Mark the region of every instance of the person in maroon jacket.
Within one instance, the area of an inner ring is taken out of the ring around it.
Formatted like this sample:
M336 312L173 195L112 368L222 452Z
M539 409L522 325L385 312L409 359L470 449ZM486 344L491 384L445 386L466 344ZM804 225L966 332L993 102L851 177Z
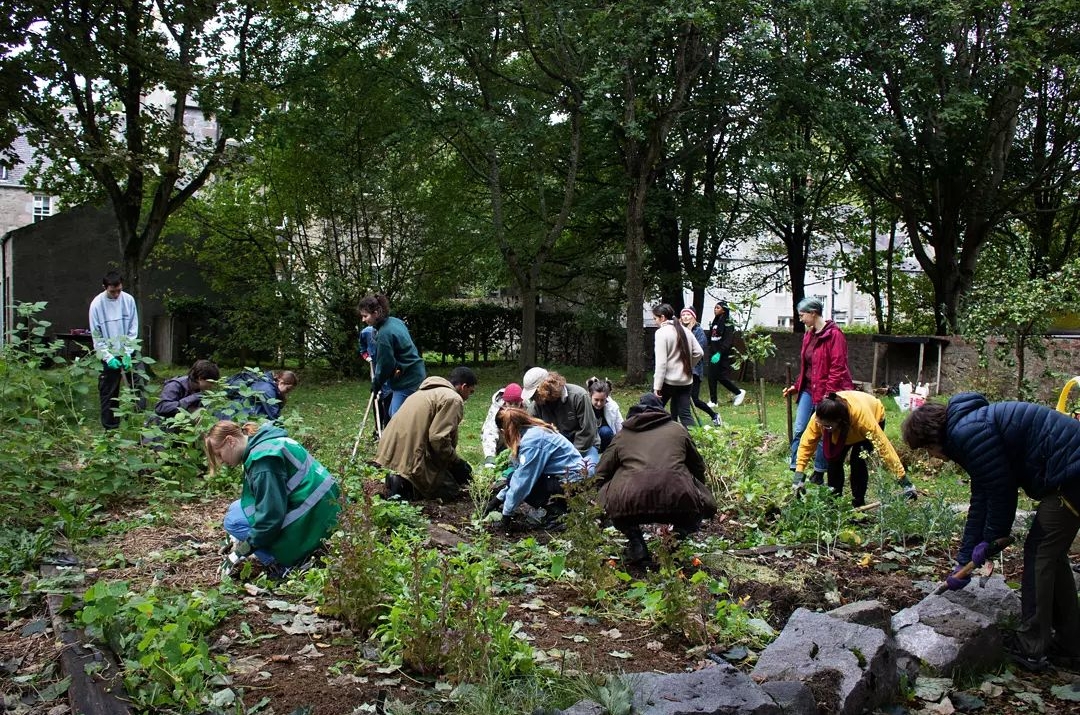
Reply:
M829 393L853 389L854 385L848 365L847 343L844 334L833 321L824 319L822 302L816 298L805 298L796 306L799 318L806 328L801 347L798 375L794 383L784 389L783 395L796 394L797 405L793 428L793 439L790 450L789 469L795 471L798 448L801 437L813 415L815 406ZM828 466L819 443L814 459L812 482L821 484ZM796 474L794 483L801 484L804 475Z

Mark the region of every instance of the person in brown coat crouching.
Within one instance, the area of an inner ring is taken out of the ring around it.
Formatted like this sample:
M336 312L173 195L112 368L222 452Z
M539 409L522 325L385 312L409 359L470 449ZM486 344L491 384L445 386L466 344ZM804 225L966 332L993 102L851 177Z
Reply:
M711 518L717 511L715 499L705 482L705 464L684 426L673 420L654 393L642 395L640 403L631 407L623 426L601 458L595 475L600 485L598 499L614 526L627 536L629 541L625 556L629 563L646 563L650 557L640 525L649 523L672 524L682 537L697 529L702 519Z

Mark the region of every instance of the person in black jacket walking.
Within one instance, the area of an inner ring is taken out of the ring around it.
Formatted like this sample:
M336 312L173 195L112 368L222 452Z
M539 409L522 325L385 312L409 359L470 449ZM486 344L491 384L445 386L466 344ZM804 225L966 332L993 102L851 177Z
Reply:
M732 367L731 355L734 341L734 326L730 323L728 305L726 301L721 300L714 305L714 317L711 323L708 338L708 376L710 400L708 404L710 408L717 406L717 386L718 382L733 395L733 406L741 405L746 395L745 390L741 390L731 379Z
M1005 645L1013 661L1030 670L1046 669L1049 658L1066 660L1072 666L1080 659L1080 611L1068 551L1080 528L1080 422L1043 406L1020 402L990 403L979 393L960 393L947 404L928 403L914 410L902 425L903 438L912 449L923 448L933 456L954 461L970 475L971 499L956 568L946 581L951 590L963 589L971 579L958 577L955 571L970 560L980 567L988 557L991 542L1010 534L1018 502L1018 488L1040 503L1024 545L1024 567L1021 586L1022 620L1014 641Z

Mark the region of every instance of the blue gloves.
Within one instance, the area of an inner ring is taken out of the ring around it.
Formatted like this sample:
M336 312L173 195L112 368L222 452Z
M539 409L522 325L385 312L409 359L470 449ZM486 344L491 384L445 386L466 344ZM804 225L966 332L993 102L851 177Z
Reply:
M971 556L971 560L975 565L977 567L981 567L986 561L990 554L991 545L989 542L983 541L974 547Z
M108 369L119 370L121 366L120 360L116 357L112 357L106 362Z
M971 580L970 576L966 577L962 577L955 575L964 567L958 565L946 579L947 588L951 591L956 591L964 589L969 584Z
M125 370L130 371L132 366L132 359L129 354L125 354L122 358L122 363Z
M721 356L719 352L715 353L714 353L710 359L710 363L714 364L718 364L720 361Z

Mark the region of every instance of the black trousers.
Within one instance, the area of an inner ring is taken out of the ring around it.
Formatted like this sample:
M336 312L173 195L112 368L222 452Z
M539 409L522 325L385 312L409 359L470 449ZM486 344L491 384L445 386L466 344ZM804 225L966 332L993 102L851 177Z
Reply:
M864 455L874 448L869 439L852 445L845 446L842 453L837 459L828 461L827 472L827 484L836 496L841 496L843 492L844 478L844 461L850 452L850 477L853 506L858 507L865 505L865 499L869 480L868 465Z
M701 376L694 374L691 389L691 400L694 406L708 415L710 419L715 419L717 414L706 402L700 399L701 381Z
M142 393L142 387L145 381L142 375L133 371L126 371L122 369L113 369L103 362L103 369L99 375L98 386L100 406L100 417L102 426L106 429L114 429L119 427L119 419L115 414L115 409L120 405L118 400L122 386L126 382L136 390L138 395L136 406L140 410L145 409L145 398Z
M674 385L665 383L661 390L661 399L665 405L671 400L670 411L673 418L688 428L695 425L691 409L691 385Z
M717 363L710 363L706 368L708 375L710 400L715 403L717 402L717 385L718 383L735 396L740 392L740 388L730 379L732 368L724 359Z
M1039 657L1057 650L1066 656L1080 657L1080 608L1068 553L1080 527L1080 518L1059 495L1045 497L1038 505L1035 518L1024 545L1024 567L1021 584L1022 621L1017 636L1025 655Z

